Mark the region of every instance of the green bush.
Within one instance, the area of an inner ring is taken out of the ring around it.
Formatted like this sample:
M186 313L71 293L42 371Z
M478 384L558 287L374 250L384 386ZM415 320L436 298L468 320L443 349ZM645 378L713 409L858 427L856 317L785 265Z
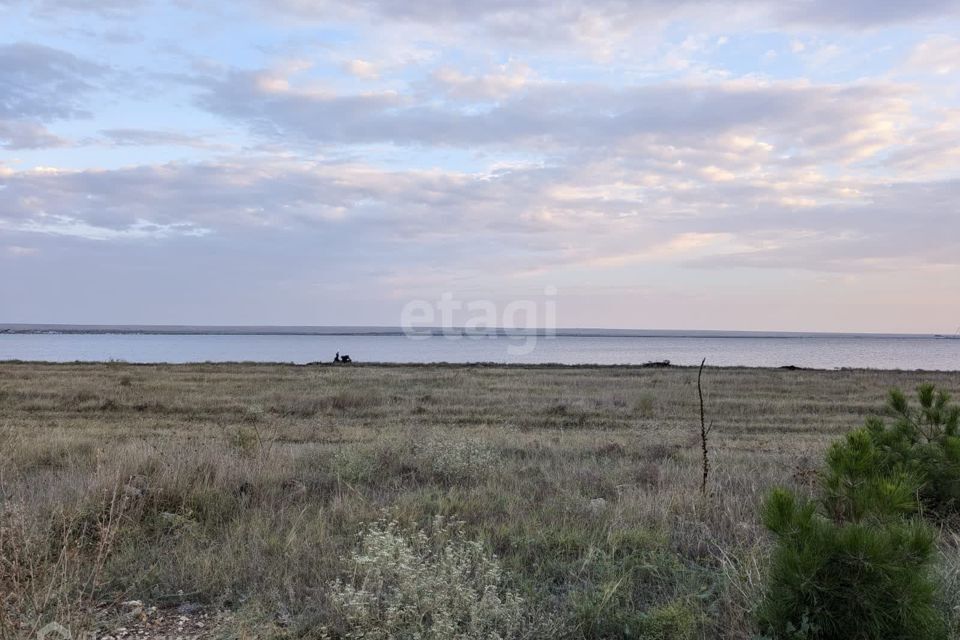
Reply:
M827 452L827 470L823 479L823 503L828 514L836 521L859 521L870 516L909 516L917 511L921 481L918 474L909 474L902 470L890 470L885 463L885 454L866 429L860 429L849 434L844 441L836 443Z
M935 552L934 535L930 527L921 521L887 517L870 514L860 520L838 522L820 513L815 502L798 500L788 491L779 488L773 492L763 509L764 524L777 536L778 544L772 557L767 595L759 613L762 627L776 638L807 638L812 640L927 639L946 638L945 626L936 606L937 588L931 573L931 563Z
M919 408L914 409L900 391L891 391L889 409L895 420L890 426L876 417L829 448L818 501L799 500L789 491L777 488L764 504L763 523L778 539L771 563L766 597L758 612L763 629L777 638L822 640L919 639L947 638L947 626L936 604L941 595L931 567L936 551L934 530L920 518L920 514L946 515L960 507L960 439L957 435L960 409L949 404L949 396L926 384L919 389Z
M828 453L824 487L833 509L869 503L867 496L857 495L875 488L879 477L909 485L919 500L913 504L927 515L945 516L960 510L960 407L951 404L949 395L944 391L937 392L933 385L922 385L918 393L919 407L913 408L900 390L891 391L888 407L894 421L889 425L879 418L868 419L865 426L849 434L844 441L835 444ZM886 505L895 510L900 507Z

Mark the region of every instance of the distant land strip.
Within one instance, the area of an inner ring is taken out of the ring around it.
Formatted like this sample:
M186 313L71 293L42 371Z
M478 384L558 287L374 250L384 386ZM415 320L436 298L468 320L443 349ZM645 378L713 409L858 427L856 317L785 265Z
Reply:
M173 335L226 335L329 336L392 336L441 337L445 336L506 337L545 336L591 338L670 338L753 339L822 338L826 337L851 338L933 339L947 336L925 334L747 331L698 330L651 330L576 328L545 329L438 327L419 327L408 330L398 327L372 326L279 326L179 325L97 325L0 323L0 334L82 334Z

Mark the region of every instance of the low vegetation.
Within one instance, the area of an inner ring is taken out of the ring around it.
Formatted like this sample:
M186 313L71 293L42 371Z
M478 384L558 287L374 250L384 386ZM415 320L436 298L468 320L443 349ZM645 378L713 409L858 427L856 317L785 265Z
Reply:
M764 508L764 523L777 537L764 605L759 612L762 625L779 638L866 640L877 638L947 639L947 621L952 612L937 608L939 586L933 568L936 532L921 516L947 524L957 515L957 481L960 475L960 440L957 436L960 407L950 404L949 394L926 383L918 391L919 408L913 410L902 391L892 390L887 408L895 423L888 427L880 417L868 418L864 428L855 430L829 448L818 500L797 500L789 490L776 489Z
M402 637L421 638L425 640L510 638L529 635L542 625L527 602L508 586L500 561L479 541L467 539L458 523L436 516L428 532L420 529L404 532L396 521L372 523L361 533L359 547L350 557L352 576L345 582L340 578L330 585L329 598L341 627L335 635L345 638L388 639ZM325 628L324 635L329 636L332 630Z
M52 620L80 632L131 626L126 601L166 610L186 607L226 612L208 637L289 638L385 637L702 638L754 638L793 615L757 607L776 588L777 565L792 562L777 540L804 526L814 527L823 545L857 545L856 518L835 519L845 485L820 481L822 462L838 438L853 447L865 436L846 432L883 409L886 390L930 383L957 394L960 373L830 372L729 369L704 371L705 404L712 423L709 485L703 495L696 370L680 368L560 367L190 365L186 366L52 365L0 363L0 638L26 638ZM927 487L911 513L937 517L921 527L910 516L863 549L911 549L890 570L930 569L901 596L956 635L960 618L960 547L949 495L937 495L949 456L952 418L934 394L927 408L906 408L924 435L913 444L908 431L889 448L928 451L920 467L891 460L891 468ZM787 632L803 638L819 621L801 615ZM902 415L871 433L901 432ZM763 506L773 485L790 491ZM877 579L878 602L889 585Z
M904 504L911 512L922 513L930 518L949 518L960 511L960 405L951 404L946 390L937 391L931 383L919 387L917 407L912 407L901 390L892 390L888 404L888 412L893 421L889 426L881 417L868 418L864 427L849 434L845 440L834 445L827 456L829 469L825 483L832 503L840 509L845 507L877 508L876 501L862 494L866 491L876 491L883 481L893 481L903 486Z

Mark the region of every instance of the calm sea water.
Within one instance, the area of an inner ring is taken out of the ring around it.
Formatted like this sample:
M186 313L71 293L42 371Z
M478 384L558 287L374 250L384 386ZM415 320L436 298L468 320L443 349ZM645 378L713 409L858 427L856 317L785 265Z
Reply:
M636 364L669 359L674 364L695 365L705 356L711 365L773 367L789 365L827 369L843 367L893 369L960 370L960 340L929 337L903 337L859 335L722 336L718 335L594 336L566 335L549 338L505 336L463 337L434 336L416 339L401 335L162 335L140 334L0 334L0 360L64 361L103 361L112 359L138 363L243 361L303 363L332 360L334 352L348 353L357 362L460 362L599 364Z

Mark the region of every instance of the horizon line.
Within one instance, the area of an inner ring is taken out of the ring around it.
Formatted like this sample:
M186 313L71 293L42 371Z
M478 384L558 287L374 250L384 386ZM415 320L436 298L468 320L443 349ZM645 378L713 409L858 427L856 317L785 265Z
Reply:
M817 336L931 337L955 337L950 333L857 331L824 331L709 329L655 329L584 327L531 328L507 327L424 326L406 330L398 325L274 325L242 324L235 325L205 324L115 324L93 323L0 323L0 334L15 334L59 333L64 334L136 334L159 335L345 335L387 336L406 335L429 336L459 335L488 336L544 336L554 335L558 337L794 337Z

